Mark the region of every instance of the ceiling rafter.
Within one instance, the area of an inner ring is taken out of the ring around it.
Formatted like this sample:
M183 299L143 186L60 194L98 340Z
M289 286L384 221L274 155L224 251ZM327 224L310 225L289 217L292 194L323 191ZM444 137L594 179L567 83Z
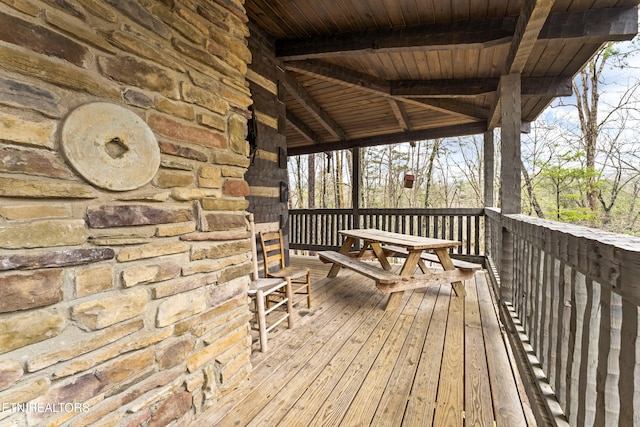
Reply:
M518 73L522 72L538 38L540 32L545 24L555 0L525 0L520 14L512 42L511 43L504 70L504 74Z
M478 120L487 120L490 116L490 110L459 99L468 96L474 96L497 91L500 78L416 81L388 81L318 60L289 61L286 65L288 71L294 71L388 98L391 102L390 106L403 130L410 130L407 117L402 115L400 101L422 106L444 112L451 113ZM522 79L522 95L570 96L572 92L571 77L531 77Z
M308 60L284 63L288 71L294 71L329 81L384 97L443 112L460 116L466 119L485 120L488 114L488 110L475 106L471 107L472 104L459 101L435 99L414 99L391 95L389 82L366 74L330 64L323 61Z
M286 110L286 119L289 124L295 129L306 139L315 145L321 141L319 136L312 130L298 117L288 110Z
M346 134L344 131L314 99L302 85L300 85L290 73L285 73L285 79L283 83L288 92L312 115L316 118L321 125L334 137L339 140L343 140L347 139Z
M401 103L394 99L389 99L389 103L391 108L402 131L406 131L413 130L413 127L406 111L404 107Z

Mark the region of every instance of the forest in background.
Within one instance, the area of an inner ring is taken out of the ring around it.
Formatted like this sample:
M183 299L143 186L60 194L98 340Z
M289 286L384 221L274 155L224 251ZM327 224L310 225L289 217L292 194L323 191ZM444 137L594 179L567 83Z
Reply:
M574 79L574 96L557 99L531 126L531 132L521 135L522 155L522 213L528 215L591 226L614 232L640 235L640 85L637 66L638 50L635 42L606 45ZM483 206L483 135L475 135L361 148L361 208L450 208ZM351 208L352 150L289 157L290 208ZM497 128L494 133L495 151L495 206L499 207L500 133ZM404 188L404 178L407 173L414 176L413 188Z

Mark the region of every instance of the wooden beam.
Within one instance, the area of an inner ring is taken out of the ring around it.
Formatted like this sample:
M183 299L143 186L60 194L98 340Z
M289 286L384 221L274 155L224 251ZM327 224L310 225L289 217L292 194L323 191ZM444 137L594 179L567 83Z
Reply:
M455 99L431 98L418 98L412 100L428 106L446 113L452 113L466 117L485 121L489 116L489 109L478 106L470 102L466 102Z
M342 129L326 112L305 89L302 85L300 85L290 73L285 73L285 78L283 83L289 94L293 96L318 122L338 140L346 140L346 134Z
M348 54L376 53L410 51L417 48L434 50L483 48L510 42L517 21L512 17L469 23L436 24L341 34L327 37L317 37L289 40L276 40L276 57L286 61L305 59L333 57Z
M511 43L505 67L504 74L517 73L522 73L531 52L538 38L538 36L548 17L555 0L525 0L520 13L513 39Z
M412 97L470 97L492 92L496 91L499 80L498 78L473 78L469 79L447 79L425 80L411 80L393 81L389 82L391 95L395 96Z
M389 81L391 95L400 97L413 98L425 97L440 98L448 98L471 97L497 91L500 78L475 78L473 79L465 79L419 80ZM522 95L570 96L572 92L572 77L529 77L521 79Z
M336 142L319 144L308 146L302 146L289 148L287 154L290 156L347 149L355 147L361 147L391 144L413 141L468 135L472 135L482 133L487 130L485 122L474 122L465 124L426 129L367 137Z
M391 108L395 115L400 127L402 131L408 131L413 129L409 118L404 107L401 103L394 99L389 99L389 103Z
M276 56L285 61L289 61L368 53L386 53L416 50L447 50L479 48L511 43L511 50L508 71L516 70L528 56L533 43L538 39L561 41L568 38L601 37L604 41L631 40L637 31L637 6L624 6L612 8L581 10L549 13L554 0L527 0L518 19L512 17L469 23L438 24L350 33L330 36L276 41Z
M291 125L295 129L306 139L314 144L321 142L319 136L306 125L303 121L288 110L286 112L286 117L287 123Z
M605 41L616 41L631 40L638 32L638 9L635 5L622 7L561 12L550 14L538 37L541 40L558 40L580 38L601 38Z
M303 61L291 61L284 64L288 71L293 71L318 78L327 81L340 84L347 87L355 88L378 94L390 95L389 83L383 79L332 64L325 61L315 60L305 60Z
M496 95L496 99L489 112L487 120L487 129L494 129L499 126L500 122L501 112L501 100L499 95L500 91L500 85Z

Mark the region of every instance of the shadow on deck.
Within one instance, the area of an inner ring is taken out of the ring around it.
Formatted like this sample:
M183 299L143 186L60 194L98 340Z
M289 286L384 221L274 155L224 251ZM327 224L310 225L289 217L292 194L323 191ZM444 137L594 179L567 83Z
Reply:
M383 311L386 296L379 292L371 280L343 269L336 279L325 279L328 268L313 257L292 257L292 264L312 268L313 308L308 310L303 296L297 296L297 323L294 329L280 328L269 336L269 353L260 353L255 342L252 357L253 371L241 386L218 400L200 419L198 425L205 426L450 426L464 425L493 426L513 426L536 425L524 393L519 386L520 379L499 321L485 272L478 272L474 279L466 282L467 296L463 299L456 298L449 286L437 286L405 293L400 308L394 312Z

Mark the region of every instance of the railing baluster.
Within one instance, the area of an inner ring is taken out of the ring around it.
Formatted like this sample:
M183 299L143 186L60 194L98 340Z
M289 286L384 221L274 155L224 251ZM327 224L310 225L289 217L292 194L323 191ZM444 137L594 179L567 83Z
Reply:
M427 237L431 237L432 236L430 232L431 226L430 224L431 220L431 216L426 216L425 221L426 219L426 232L425 236Z
M620 375L618 385L618 395L625 398L620 399L620 411L619 426L633 425L636 421L635 413L640 410L638 405L635 387L637 375L631 373L637 373L639 368L637 358L638 318L638 307L623 298L621 305L621 326L620 339L621 343L619 365L619 371L626 374Z
M480 218L483 214L483 209L360 209L360 228L377 228L383 230L435 238L456 239L462 241L463 245L455 249L455 253L462 254L471 254L474 249L476 255L480 255L479 245L480 225L479 220L473 221L469 218ZM352 228L356 219L350 209L296 209L289 211L289 238L290 248L294 249L315 251L333 248L342 244L342 236L337 232L342 229Z

